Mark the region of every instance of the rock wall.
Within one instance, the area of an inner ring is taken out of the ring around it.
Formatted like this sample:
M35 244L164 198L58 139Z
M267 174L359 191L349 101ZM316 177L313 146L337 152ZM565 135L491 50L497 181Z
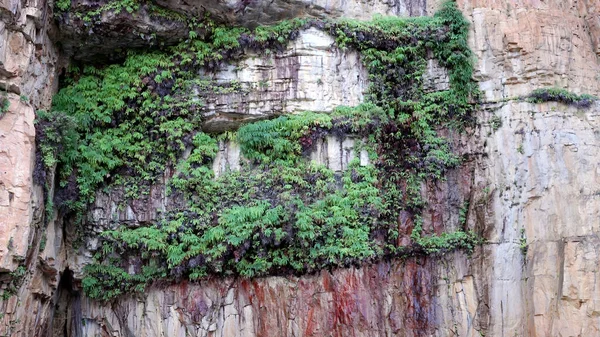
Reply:
M164 289L154 289L147 293L142 301L133 298L121 301L112 308L102 307L94 303L83 301L84 321L83 336L119 335L126 330L133 336L310 336L426 336L474 335L474 327L470 323L476 314L477 300L472 276L468 276L457 282L438 280L433 274L438 273L449 260L443 262L417 259L406 262L382 263L357 269L348 269L301 277L274 277L252 280L211 280L196 284L184 283ZM439 319L452 308L458 309L458 317L447 317L450 322L445 322ZM458 254L452 257L463 261L465 257Z
M34 113L32 107L21 102L16 94L10 94L8 99L10 103L9 110L4 114L0 130L0 139L2 143L2 149L0 149L0 216L3 220L3 225L0 229L0 266L3 271L14 271L19 263L25 260L29 244L31 240L32 225L35 227L32 204L32 176L35 153L34 142Z
M9 101L7 112L0 114L0 217L2 224L0 231L0 270L13 272L19 262L24 261L31 241L34 227L38 226L41 219L34 213L39 204L40 200L35 200L33 178L33 173L35 158L35 148L34 111L48 106L52 95L56 90L58 84L54 81L57 53L47 36L48 22L43 3L14 1L5 1L0 4L0 66L0 97Z
M55 71L59 66L57 50L47 37L54 30L46 2L8 0L0 3L0 86L10 100L9 110L0 118L0 278L6 289L21 265L26 272L18 278L16 294L0 300L0 335L23 336L367 336L599 336L598 233L600 226L600 153L600 105L582 111L558 103L530 104L515 99L541 86L560 86L575 92L600 94L600 6L595 0L458 0L459 7L472 22L470 44L477 57L475 76L486 99L478 116L479 126L455 141L468 162L463 169L452 172L445 183L423 189L431 203L424 215L425 225L435 231L457 221L458 215L448 210L470 199L467 224L489 240L471 256L455 253L442 257L387 262L299 277L274 277L251 280L207 280L197 284L155 285L143 296L124 298L111 305L102 305L81 297L76 284L77 274L90 256L72 246L73 229L55 212L44 231L42 187L34 185L34 110L46 108L57 86ZM321 105L326 112L336 105L359 103L366 84L356 55L327 51L325 39L311 35L321 44L297 48L286 57L301 60L297 78L278 75L278 66L264 67L269 59L244 60L240 68L215 74L215 79L234 79L250 83L269 83L259 98L241 99L232 96L220 108L217 100L211 111L216 116L233 116L225 111L232 100L243 107L263 100L267 111L280 99L289 104L280 113ZM438 1L313 3L292 2L298 12L283 8L283 3L258 1L230 18L233 22L247 13L248 23L298 15L370 17L373 13L422 15L433 11ZM223 144L217 172L234 167L239 160L239 148ZM432 89L448 80L432 66L428 76L441 79ZM235 2L222 7L234 13ZM328 60L321 65L314 57Z
M485 220L485 232L490 244L486 247L485 260L479 262L485 271L475 282L478 289L483 289L487 307L480 318L488 322L488 334L492 336L599 336L597 316L594 312L595 278L590 276L595 268L585 263L595 255L591 251L598 223L598 199L592 191L598 183L598 105L589 110L579 110L554 103L533 105L513 99L540 87L559 86L578 93L600 94L598 48L600 9L596 1L458 1L459 5L472 21L471 47L477 55L477 78L488 102L509 101L485 105L481 118L484 123L494 116L502 120L502 126L487 139L485 153L487 157L477 171L475 185L494 191L490 201L494 213L475 215ZM521 257L525 241L527 248L524 262Z
M598 269L587 261L595 259L593 248L599 223L598 210L600 206L596 189L599 181L598 168L598 106L588 112L553 104L535 106L525 103L508 103L495 112L509 125L501 128L489 143L490 150L499 155L490 164L488 179L494 180L497 194L495 223L503 225L491 228L489 240L498 245L497 253L503 252L493 263L502 270L497 279L489 284L496 290L496 310L490 317L504 317L502 330L498 321L495 331L520 333L536 336L598 336L598 317L594 314L597 294L593 272ZM521 236L527 241L526 261L520 270L507 262L507 256L517 255ZM510 303L510 311L497 310Z
M277 23L282 20L298 17L329 18L337 18L341 17L368 20L377 15L420 16L433 13L438 1L414 0L355 0L349 1L333 0L253 1L244 0L234 1L215 0L203 1L159 0L151 4L160 6L161 10L142 2L138 10L130 12L124 11L107 11L88 19L68 14L60 15L58 20L60 28L59 33L64 52L75 59L93 63L102 60L119 59L127 49L173 44L188 36L190 29L180 18L185 16L204 17L208 15L218 22L251 28L261 25ZM71 2L71 9L84 13L110 3L109 0ZM200 29L199 34L205 33Z
M48 37L53 28L45 1L34 1L7 0L0 3L0 98L9 99L8 111L0 114L0 284L4 295L0 302L0 336L40 336L44 324L39 324L52 318L52 304L49 300L53 293L51 286L46 286L46 292L42 291L42 285L57 284L51 276L56 271L44 270L38 259L38 249L43 229L44 199L42 187L34 185L35 151L35 130L34 126L35 110L47 108L58 84L55 75L58 64L58 51ZM37 332L32 331L39 325Z
M213 75L206 73L207 78L218 83L237 83L240 87L239 93L208 95L204 114L207 118L202 129L209 132L220 132L237 128L241 123L264 118L280 114L306 111L323 112L330 112L339 105L354 106L362 102L368 83L368 76L357 52L343 52L334 47L335 41L331 36L315 28L311 28L299 34L298 38L290 44L285 52L270 56L248 54L246 58ZM198 93L207 96L199 88Z
M471 47L477 56L478 72L476 76L488 100L499 100L528 94L532 90L539 87L556 86L565 87L572 91L595 94L600 91L600 78L598 78L598 45L600 37L600 5L595 0L574 1L550 0L546 1L532 0L509 0L505 1L485 0L458 0L459 6L472 22Z

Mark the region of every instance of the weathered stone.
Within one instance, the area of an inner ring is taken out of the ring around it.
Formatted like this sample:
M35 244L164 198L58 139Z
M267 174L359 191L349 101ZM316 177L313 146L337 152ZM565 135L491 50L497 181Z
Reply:
M424 0L402 0L398 1L378 0L353 0L349 1L311 0L276 1L220 0L201 1L162 0L154 2L162 8L158 11L142 3L139 10L130 13L125 10L115 11L109 10L87 21L74 15L72 11L83 12L92 11L110 1L71 1L71 12L59 14L60 35L59 39L66 53L77 59L89 62L95 62L121 58L127 49L163 45L172 45L189 36L189 28L182 18L202 18L209 14L212 19L222 23L253 28L259 25L274 24L282 20L300 17L313 17L320 18L343 17L369 20L376 14L408 16L421 16L432 12L435 7ZM170 14L164 16L164 12L178 13L181 17Z
M446 68L440 66L438 61L434 59L430 59L428 62L427 68L423 76L423 88L426 92L430 92L448 90L450 87L450 81L448 72Z
M24 260L30 242L31 226L33 222L33 211L31 201L32 187L32 176L35 153L34 113L32 107L20 101L18 96L9 93L8 97L10 104L8 111L0 118L0 220L0 270L14 271L19 260Z
M446 285L442 280L437 281L431 272L444 266L426 258L417 263L407 262L383 263L358 269L350 268L332 273L324 271L317 275L301 277L273 277L254 280L238 279L210 280L195 284L184 283L163 288L152 288L144 296L144 300L124 299L118 304L130 313L125 322L134 336L158 336L163 332L173 336L322 336L333 335L374 336L397 335L408 336L435 335L446 336L452 331L461 336L472 336L468 331L475 332L469 322L476 313L476 295L472 276L457 274L461 278ZM83 301L82 308L85 321L83 335L88 336L100 335L106 328L103 321L120 322L117 311L107 306L100 307L93 302ZM451 306L460 304L466 310L456 313L462 320L458 324L437 330L433 318ZM106 332L119 336L125 336L119 322ZM427 290L430 295L424 293L416 302L410 302L415 291ZM433 297L447 294L443 301L439 302ZM156 310L161 307L163 315L159 320ZM424 330L415 329L423 324ZM170 302L167 298L173 298L175 302ZM396 322L391 317L398 318Z
M470 43L477 57L477 64L475 76L480 83L480 87L488 100L499 100L529 94L532 90L540 87L557 86L564 87L578 93L582 92L595 94L600 92L600 81L597 75L600 69L597 57L599 32L600 8L595 0L582 1L564 0L535 1L521 0L502 1L488 0L459 0L458 4L472 21Z
M344 137L330 136L317 139L309 155L311 161L324 166L336 172L340 172L345 171L350 163L356 157L356 140L350 135ZM369 158L366 150L361 150L359 154L360 165L365 166L369 164Z
M156 47L166 45L173 45L188 37L190 29L184 21L176 18L164 17L155 13L146 5L142 3L140 10L130 13L125 10L117 13L111 10L102 13L98 19L95 18L88 22L74 15L64 14L59 15L60 34L57 38L60 42L66 55L71 56L78 60L95 63L112 61L122 59L126 54L128 50L146 47ZM94 2L89 9L93 10L98 5Z
M203 126L204 130L210 132L220 132L230 129L234 129L242 123L281 114L306 111L323 112L330 112L339 105L353 106L361 103L368 84L368 76L357 52L342 52L334 47L334 39L322 31L312 28L300 33L299 37L288 45L286 51L270 56L261 56L249 53L243 60L212 76L210 80L220 83L238 83L242 88L241 92L209 95L206 99L205 115L207 119Z
M213 170L216 177L228 171L238 171L240 168L241 154L241 150L239 146L236 142L228 141L229 142L221 141L219 143L219 150L214 160L213 165Z

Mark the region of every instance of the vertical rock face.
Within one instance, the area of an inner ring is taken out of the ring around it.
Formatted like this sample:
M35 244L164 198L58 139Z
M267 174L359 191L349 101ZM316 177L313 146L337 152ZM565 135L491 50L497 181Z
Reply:
M486 229L490 243L485 265L487 270L480 283L488 287L490 324L489 330L493 335L510 334L537 336L576 336L597 335L597 319L594 314L595 293L594 278L585 274L597 269L584 262L592 257L590 247L594 245L595 232L598 225L598 199L594 193L598 178L598 107L583 112L557 104L532 105L527 103L510 102L494 109L494 114L502 119L504 125L488 139L487 152L492 154L478 178L482 187L491 186L494 196L492 200L494 215L488 215ZM570 283L576 277L578 286ZM561 324L565 321L577 323Z
M503 125L486 140L487 159L482 161L474 183L481 189L487 188L493 193L489 201L494 213L473 209L477 221L483 220L489 243L484 249L485 260L472 262L474 266L480 263L480 274L475 280L481 301L477 318L491 336L594 336L599 334L597 316L594 312L597 294L594 277L589 277L597 268L586 262L597 257L591 250L599 223L598 212L599 202L594 190L599 181L597 146L599 139L598 106L582 111L554 103L533 105L512 100L515 96L526 95L536 87L561 86L573 91L598 95L600 91L598 51L598 24L600 9L596 1L459 1L459 5L472 21L471 47L477 55L477 77L488 101L505 100L509 102L486 105L481 117L484 123L495 117L501 119Z
M597 1L590 0L578 1L568 1L552 0L546 1L526 0L489 1L485 0L457 1L472 22L471 48L477 53L480 88L485 92L487 100L498 100L526 94L535 88L547 86L557 86L566 87L575 92L597 93L600 89L600 82L598 76L598 55L600 7Z
M10 94L8 99L10 103L8 110L4 115L0 127L0 139L2 146L0 150L0 215L4 224L0 228L0 268L6 271L14 271L19 263L25 259L30 241L30 237L34 223L34 214L32 204L32 191L33 187L32 176L35 152L34 127L34 117L33 108L20 101L18 95Z
M297 39L289 45L285 52L269 57L251 54L245 59L213 75L208 77L217 83L237 83L241 89L231 94L208 95L205 113L207 120L203 125L203 131L217 132L231 129L243 122L267 118L274 115L304 111L329 112L339 105L354 106L363 101L363 95L367 88L367 73L357 52L343 52L334 47L334 39L324 32L311 28L301 33Z
M149 45L172 44L188 36L190 29L184 22L172 18L179 16L190 16L201 18L207 15L222 23L251 28L261 25L271 25L286 19L298 17L325 18L337 18L341 17L364 20L368 20L377 15L408 16L421 16L433 13L437 5L436 1L416 0L399 0L395 1L383 0L298 0L286 1L214 0L200 1L160 0L151 4L134 2L140 6L140 10L132 13L125 11L118 12L110 11L104 12L99 19L86 20L74 15L60 15L59 20L61 42L64 52L86 62L95 62L105 57L111 59L118 55L120 49L142 48ZM73 2L71 8L83 12L93 10L112 2L105 0L98 1L83 1ZM152 10L151 5L162 6L163 10L158 12Z
M0 335L40 336L46 323L52 316L50 297L54 292L48 284L55 284L51 274L45 274L37 256L43 219L43 198L42 187L34 185L35 149L35 133L34 124L35 110L47 108L52 96L56 92L55 70L57 63L57 51L47 35L51 28L46 3L42 1L7 0L0 3L0 100L8 99L7 110L0 114L0 276L4 295L0 305Z
M0 220L0 270L12 272L20 262L24 262L34 229L40 222L39 214L35 214L36 202L34 195L33 173L35 153L34 109L47 106L56 88L54 77L54 69L57 58L55 49L47 37L48 22L44 4L32 2L25 3L18 1L5 1L0 4L0 65L0 93L2 101L9 100L5 113L0 113Z
M43 236L43 189L33 183L35 155L34 110L47 108L56 87L57 50L47 37L53 26L46 2L8 0L0 2L0 94L11 103L0 119L0 276L5 292L11 282L15 294L0 300L0 335L23 336L65 335L70 336L373 336L600 336L600 285L597 280L600 219L600 105L583 110L556 103L532 104L515 99L539 87L558 86L580 93L600 94L600 4L593 0L458 0L459 6L471 23L470 45L477 57L475 76L486 99L477 118L480 125L454 141L468 162L463 169L451 173L446 182L423 189L430 203L424 214L424 225L435 232L457 221L459 215L449 211L466 199L470 201L466 223L489 240L470 257L458 252L446 256L387 262L299 277L274 277L251 280L234 279L208 280L195 284L157 285L141 296L122 298L109 306L81 298L70 277L78 273L90 256L72 248L69 229L58 216L49 220ZM227 102L214 101L208 112L215 116L213 124L217 130L237 112L228 111L232 102L247 109L241 116L268 114L276 104L285 103L276 114L304 109L330 111L335 105L360 103L367 84L357 55L331 53L324 38L307 33L313 47L298 46L283 60L259 58L244 60L237 69L214 74L215 78L265 85L262 97L229 97ZM292 2L293 11L283 2L256 1L239 12L232 11L241 3L218 3L224 16L235 22L247 12L248 25L297 15L369 17L373 14L420 15L432 13L438 1L372 2ZM223 142L215 168L216 174L239 166L240 148ZM344 169L344 147L350 140L325 140L314 160L341 157L335 168ZM432 63L426 74L427 90L441 90L448 82L447 75ZM135 205L118 213L124 220L151 221L153 214L137 219ZM159 190L147 206L155 210L164 206ZM191 10L201 7L167 0L163 4ZM297 67L269 65L268 61L295 63ZM97 216L109 222L110 209ZM328 57L327 62L314 62L315 57ZM97 201L108 205L113 195ZM408 234L413 224L405 223Z
M48 106L52 96L55 92L58 84L55 80L55 70L57 59L57 50L47 36L52 29L51 12L44 1L35 1L7 0L0 2L0 48L0 89L20 95L31 105L37 108Z
M109 335L126 330L134 336L156 336L167 335L177 337L196 336L408 336L451 335L456 332L457 326L440 324L438 317L450 305L472 316L465 315L465 323L475 315L477 301L472 278L468 277L456 284L439 283L433 275L439 268L439 261L417 259L406 263L383 263L358 269L341 270L332 274L328 272L302 277L275 277L253 280L222 280L206 281L195 285L184 283L165 289L156 289L145 294L143 302L134 299L121 301L112 309L83 301L85 322L82 335L91 336ZM434 296L442 294L447 296L440 300Z

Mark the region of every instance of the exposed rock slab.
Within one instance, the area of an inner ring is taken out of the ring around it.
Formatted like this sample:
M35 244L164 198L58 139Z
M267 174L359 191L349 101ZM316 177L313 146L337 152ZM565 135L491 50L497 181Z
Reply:
M10 104L8 111L0 118L0 220L0 270L13 271L19 263L25 260L31 237L33 220L32 195L33 185L32 181L35 153L35 144L34 113L32 107L20 101L18 95L10 94L8 97Z
M509 1L480 0L459 0L458 4L472 21L470 44L477 57L477 79L488 100L496 100L525 95L538 87L559 86L578 93L600 94L600 80L597 76L600 70L598 59L598 48L600 40L600 6L594 0L574 1L553 0L543 1L513 0Z
M247 54L243 60L210 77L215 83L237 83L242 89L238 92L227 94L209 95L206 99L205 115L207 119L203 126L204 131L219 132L234 129L242 123L286 113L293 113L305 111L328 112L341 105L354 106L361 103L368 86L368 75L358 53L353 51L343 52L334 47L334 39L324 32L312 28L300 33L299 37L288 45L286 51L270 56Z
M272 277L253 280L239 279L209 280L196 285L187 283L151 289L140 298L124 299L112 308L87 301L82 302L84 323L83 336L126 336L125 331L136 336L306 336L446 336L456 333L461 336L475 335L474 326L470 324L477 312L478 304L472 276L464 275L464 266L456 266L444 274L445 280L439 279L431 273L447 266L444 261L424 260L417 259L404 262L384 263L357 269L353 268L303 277ZM461 308L454 317L447 317L454 325L438 325L437 319L453 307ZM464 256L455 255L460 261Z
M153 46L172 45L187 37L190 30L184 18L202 18L208 15L219 23L253 28L257 26L274 24L282 20L299 17L332 18L344 17L367 20L378 14L402 16L420 16L432 13L435 7L426 0L401 0L397 1L381 0L298 0L288 1L278 0L274 1L260 0L217 0L201 1L161 0L154 2L160 6L159 10L142 3L139 9L131 12L124 10L108 10L85 20L85 13L99 8L111 1L71 1L71 12L59 13L60 34L57 38L68 55L87 62L96 62L122 58L127 49ZM84 13L77 17L74 12Z

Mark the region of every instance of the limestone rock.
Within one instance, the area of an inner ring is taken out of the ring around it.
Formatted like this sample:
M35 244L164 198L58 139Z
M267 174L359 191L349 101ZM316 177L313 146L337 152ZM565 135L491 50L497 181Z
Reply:
M594 258L590 248L596 244L595 234L599 225L600 200L595 196L598 183L598 152L597 148L600 106L586 112L554 103L534 106L527 103L511 103L504 106L497 112L506 123L494 135L488 146L490 153L496 153L489 165L487 180L496 188L495 222L506 226L495 226L490 232L490 240L498 244L493 264L498 271L498 279L489 283L490 289L495 289L496 299L491 313L493 334L525 334L535 336L573 336L596 335L597 316L591 314L594 310L594 294L587 289L594 289L595 280L586 273L599 268L583 261ZM520 236L529 245L522 269L503 267L517 264ZM498 310L500 303L510 304L509 309ZM504 317L503 324L494 317ZM527 330L523 330L524 322L528 322Z
M33 123L34 115L32 107L20 101L18 96L9 93L8 97L10 104L8 111L0 118L0 220L0 270L12 271L16 268L18 261L23 261L27 252L32 228L30 227L33 222L33 212L31 200L32 188L32 177L35 154L34 136L35 132Z
M564 87L574 92L596 94L600 92L598 52L600 8L595 0L579 1L569 0L527 1L459 0L458 4L472 21L470 44L477 57L477 70L475 75L487 100L497 100L526 95L534 89L541 87L556 86Z
M317 140L313 147L313 149L309 155L311 161L325 166L335 172L340 172L345 171L350 163L356 157L356 139L350 135L344 137L328 136ZM369 164L369 157L366 150L361 150L358 154L360 165L365 166Z
M216 178L217 177L228 171L236 171L240 169L241 157L241 151L240 147L236 142L230 141L219 141L219 150L214 160L213 165L213 170Z
M195 285L186 283L160 288L153 288L140 298L123 299L115 307L101 306L89 301L82 302L84 336L108 335L125 336L124 330L136 336L241 336L326 336L330 335L355 336L420 336L424 335L445 336L455 333L461 336L473 336L477 333L471 323L478 307L472 276L462 274L461 266L456 269L456 274L447 274L448 280L438 280L431 272L443 267L432 260L386 263L355 269L340 270L333 273L324 271L316 275L301 277L272 277L254 280L240 279L208 280ZM454 325L438 326L435 318L453 306L466 309L456 313L461 320Z
M299 37L288 45L286 51L270 56L261 56L248 53L243 60L208 78L217 83L236 83L243 89L233 93L208 95L204 113L207 119L202 128L208 132L221 132L237 128L242 123L270 117L281 114L307 111L320 112L330 112L339 105L354 106L361 103L368 84L368 76L357 52L342 52L335 48L333 38L315 27L300 33Z
M212 0L208 2L172 0L159 0L158 3L166 8L170 8L183 13L192 13L198 17L208 11L214 16L225 22L251 27L255 27L259 25L272 24L282 20L297 17L344 17L360 19L371 19L374 14L379 14L401 16L421 16L431 12L432 6L423 0L404 0L398 1L376 0L358 0L344 1L336 0L332 1L320 0L267 1Z
M57 88L58 83L54 80L58 56L55 46L50 43L47 30L52 28L51 24L47 23L43 5L33 1L26 3L14 0L0 2L0 59L0 90L12 92L20 96L35 107L40 108L47 106Z
M95 63L107 62L122 59L128 50L146 47L156 47L166 45L173 45L188 37L190 30L186 23L176 18L164 17L153 12L149 6L142 4L139 10L131 13L124 10L118 12L112 11L107 11L88 21L71 13L64 13L59 16L60 34L55 38L61 42L64 53L78 60ZM94 9L99 5L94 1L89 8L81 6L90 10Z

